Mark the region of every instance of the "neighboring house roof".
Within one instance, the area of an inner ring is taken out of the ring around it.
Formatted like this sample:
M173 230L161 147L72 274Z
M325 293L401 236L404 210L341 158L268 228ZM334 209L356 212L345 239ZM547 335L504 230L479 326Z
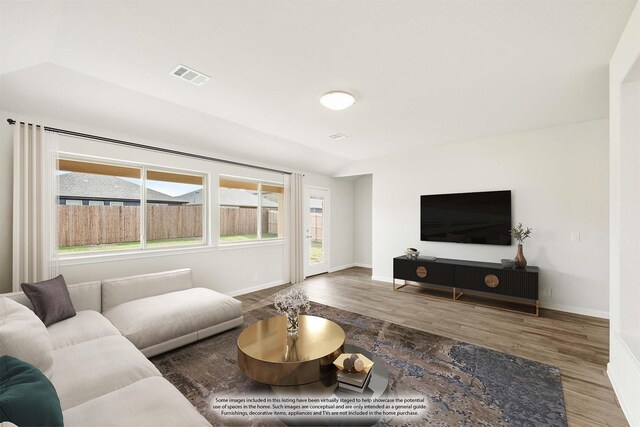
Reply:
M136 184L118 177L105 175L78 173L74 172L58 175L59 197L64 198L81 198L121 200L138 200L140 196L140 186ZM221 206L258 207L258 194L249 191L220 188L219 196ZM178 196L173 197L164 193L147 188L148 195L147 200L153 202L168 202L179 203L202 204L203 198L201 189ZM261 205L266 208L278 208L278 203L263 196Z
M74 172L59 175L58 179L59 197L68 198L112 199L125 200L140 200L140 186L136 184L115 176L92 174L78 173ZM147 189L147 200L154 202L163 202L184 203L183 200L171 196L151 189Z
M200 189L175 197L177 198L188 203L189 204L202 204L203 200L202 193L202 189Z
M250 191L225 188L223 187L219 189L219 196L220 206L230 206L253 207L258 207L258 194ZM175 197L192 204L202 204L202 191L201 189ZM263 196L262 201L262 207L267 208L277 208L279 204Z

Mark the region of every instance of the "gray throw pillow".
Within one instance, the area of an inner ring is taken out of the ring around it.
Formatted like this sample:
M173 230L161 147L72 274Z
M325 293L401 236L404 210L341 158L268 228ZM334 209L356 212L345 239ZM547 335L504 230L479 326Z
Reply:
M76 315L75 309L72 304L68 290L63 276L60 275L55 278L48 280L30 284L26 283L21 284L22 289L33 305L35 313L47 327L51 325Z

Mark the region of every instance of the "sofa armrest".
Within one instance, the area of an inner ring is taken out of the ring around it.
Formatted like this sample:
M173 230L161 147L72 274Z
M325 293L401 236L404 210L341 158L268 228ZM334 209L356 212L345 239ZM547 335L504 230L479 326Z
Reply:
M170 271L132 276L105 280L102 281L102 310L103 312L121 304L134 300L192 288L192 278L191 269L180 269Z
M90 282L85 282L77 284L68 284L67 287L68 288L71 300L76 311L88 310L101 311L101 283L98 281L94 281ZM9 298L33 310L33 306L26 295L22 291L3 294L1 296Z

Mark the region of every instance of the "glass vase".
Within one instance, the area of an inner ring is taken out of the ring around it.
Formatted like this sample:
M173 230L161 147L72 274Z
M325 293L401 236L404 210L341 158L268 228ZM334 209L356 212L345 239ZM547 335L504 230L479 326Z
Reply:
M287 330L289 334L295 334L298 332L299 324L299 311L295 310L291 310L286 313L287 320Z

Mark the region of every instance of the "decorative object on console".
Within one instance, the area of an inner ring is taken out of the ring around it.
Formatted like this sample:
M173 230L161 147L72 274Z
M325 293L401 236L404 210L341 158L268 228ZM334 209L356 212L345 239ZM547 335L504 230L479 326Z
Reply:
M514 259L515 267L518 268L522 268L526 267L527 263L527 261L523 253L523 246L522 244L518 244L518 248L516 257Z
M518 225L514 228L509 230L511 235L518 243L518 251L516 256L514 260L516 268L522 268L526 267L527 263L526 259L523 254L523 249L522 244L524 240L530 236L533 229L528 227L523 229L522 223L518 223Z
M277 311L287 317L287 330L289 334L295 334L298 332L299 322L298 318L301 310L306 311L310 309L309 299L306 293L303 289L294 289L288 292L277 294L274 301L274 305Z
M515 266L515 260L513 259L501 259L501 263L503 267L508 268L514 268Z
M407 248L405 252L406 256L410 259L417 259L420 253L416 248Z

